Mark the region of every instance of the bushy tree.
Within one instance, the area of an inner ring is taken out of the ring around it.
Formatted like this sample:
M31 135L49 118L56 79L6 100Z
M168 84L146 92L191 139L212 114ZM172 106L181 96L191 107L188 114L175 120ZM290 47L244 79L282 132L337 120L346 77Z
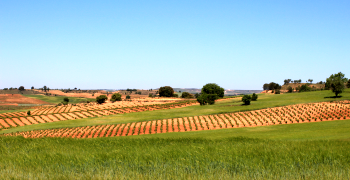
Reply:
M96 102L100 104L104 103L104 102L108 99L106 95L101 95L97 97L96 98Z
M63 101L67 102L68 103L69 102L69 98L67 97L65 97Z
M275 90L274 91L275 94L280 94L280 89L277 89Z
M204 85L201 91L202 94L216 94L217 96L222 98L223 96L224 98L224 89L216 84L214 83L209 83L205 85Z
M293 92L293 88L290 86L288 86L287 91L288 89L288 93L292 93Z
M148 97L153 97L153 94L151 93L150 92Z
M348 80L343 73L340 72L336 74L332 74L328 79L327 77L326 86L327 84L329 89L330 89L335 93L336 97L341 93L342 93L345 87L344 84Z
M263 90L269 90L269 84L267 83L266 82L263 86Z
M173 98L174 97L178 98L180 96L177 94L173 94Z
M31 111L27 111L27 115L30 116L31 115Z
M126 99L130 99L131 98L128 94L126 97Z
M48 86L44 86L43 88L43 92L44 90L46 93L47 87Z
M250 95L244 95L242 98L242 102L243 100L244 105L250 105L251 99L252 99Z
M34 86L32 86L31 88L33 91L34 87Z
M277 83L272 82L268 84L266 82L263 86L263 89L266 90L270 90L281 89L281 86Z
M201 94L197 93L195 94L195 98L198 98L200 95Z
M160 87L159 90L159 96L162 97L173 97L174 91L172 87L168 86L163 86L165 87Z
M311 91L311 88L306 84L302 85L299 89L299 92L306 92Z
M18 89L21 91L24 91L25 90L24 86L20 86Z
M200 104L201 105L207 105L207 104L211 105L215 104L215 100L218 98L216 94L207 94L203 93L199 96L198 96L197 100Z
M258 98L258 94L257 96L254 92L251 97L252 102L253 101L256 101Z
M121 94L117 93L114 93L111 98L110 101L113 102L117 101L121 101L122 100L121 96L122 98Z
M194 97L191 93L185 92L183 92L181 96L181 98L194 98Z
M349 79L346 85L348 89L349 87L350 89L350 79Z
M288 85L291 81L291 79L285 79L284 81L284 85Z

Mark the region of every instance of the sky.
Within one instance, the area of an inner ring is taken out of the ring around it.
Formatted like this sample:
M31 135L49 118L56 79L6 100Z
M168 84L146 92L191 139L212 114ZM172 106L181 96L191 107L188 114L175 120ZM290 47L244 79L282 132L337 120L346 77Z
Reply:
M324 81L332 74L341 72L350 79L350 1L295 0L291 1L207 1L203 0L180 1L122 1L107 0L101 1L77 0L36 1L26 0L0 0L0 89L19 86L40 88L45 85L51 88L108 89L123 89L128 88L147 89L168 86L176 88L199 88L208 83L215 83L226 89L249 90L261 90L264 83L275 82L283 85L284 79L302 79L302 83L311 78L315 82Z

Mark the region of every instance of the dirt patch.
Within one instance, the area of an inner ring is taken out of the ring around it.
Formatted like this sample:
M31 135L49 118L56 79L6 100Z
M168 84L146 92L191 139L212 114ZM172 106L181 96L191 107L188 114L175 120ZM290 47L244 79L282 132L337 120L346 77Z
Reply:
M0 94L0 105L13 104L50 104L50 103L40 100L23 96L19 94Z

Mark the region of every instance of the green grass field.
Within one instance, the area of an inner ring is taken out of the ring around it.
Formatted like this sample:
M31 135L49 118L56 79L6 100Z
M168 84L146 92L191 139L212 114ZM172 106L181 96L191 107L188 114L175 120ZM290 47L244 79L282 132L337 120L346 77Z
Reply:
M37 95L24 95L24 96L37 99L50 103L54 104L58 104L58 103L62 102L65 97L63 96L53 96ZM76 103L85 102L89 100L91 102L96 100L97 99L89 98L82 98L72 97L68 97L69 99L69 103L74 104Z
M20 137L0 137L0 179L7 179L350 179L350 119L334 121L281 125L188 132L91 139L69 139L51 138L27 139ZM241 102L237 99L219 102L212 106L192 106L183 108L109 116L26 126L7 130L5 132L63 127L119 123L178 117L250 110L294 104L336 100L332 98L323 98L334 96L330 91L317 91L315 92L286 94L278 95L259 95L259 99L250 106L240 106ZM350 91L347 89L337 100L350 99Z

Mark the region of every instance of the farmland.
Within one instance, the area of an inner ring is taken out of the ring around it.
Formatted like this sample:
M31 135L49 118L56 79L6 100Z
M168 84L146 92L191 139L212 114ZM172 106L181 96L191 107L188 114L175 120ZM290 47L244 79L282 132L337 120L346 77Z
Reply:
M27 117L25 113L8 112L2 119L19 119L24 126L8 127L1 131L0 144L2 158L0 165L1 178L14 178L65 179L74 177L76 179L140 179L226 179L230 178L245 179L333 179L348 179L350 175L349 137L350 123L350 115L349 106L350 92L347 88L340 98L332 98L332 91L321 91L275 95L271 94L260 94L259 99L248 106L243 106L240 97L222 100L211 106L200 106L192 101L149 105L145 104L136 104L121 106L115 104L98 106L94 105L64 106L39 109L32 111L33 115ZM52 123L42 118L42 124L37 117L47 117ZM78 117L69 119L69 113L73 113Z

